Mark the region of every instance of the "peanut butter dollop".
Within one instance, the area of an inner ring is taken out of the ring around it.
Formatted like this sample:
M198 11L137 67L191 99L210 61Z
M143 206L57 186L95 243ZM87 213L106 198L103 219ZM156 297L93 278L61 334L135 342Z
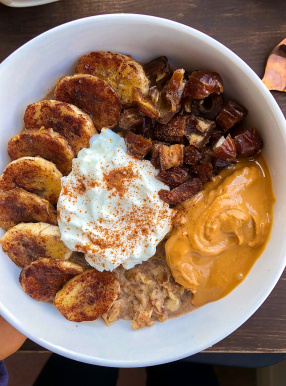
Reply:
M193 292L192 303L197 306L216 300L224 296L236 287L246 275L262 252L269 237L272 221L272 207L275 200L272 192L271 179L267 166L262 156L254 160L247 160L239 162L235 167L223 171L206 185L205 189L189 200L177 207L178 211L175 221L175 228L174 232L166 243L166 256L167 262L176 281Z

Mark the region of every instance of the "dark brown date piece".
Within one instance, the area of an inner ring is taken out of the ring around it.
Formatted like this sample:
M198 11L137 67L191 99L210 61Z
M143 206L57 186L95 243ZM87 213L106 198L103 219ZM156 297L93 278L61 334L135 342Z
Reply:
M167 101L171 104L171 111L174 112L176 111L178 106L180 103L183 93L185 87L185 83L184 78L185 70L183 69L179 69L175 71L174 72L168 84L166 90L166 97Z
M200 100L197 99L193 101L190 112L196 116L198 116L208 120L215 120L216 118L219 114L223 106L223 98L222 94L214 94L204 99Z
M122 113L119 118L119 127L123 129L128 130L132 128L134 128L139 125L142 124L143 120L143 118L139 111L137 109L133 108L128 108L130 109L125 109Z
M159 143L153 142L152 141L151 158L151 163L156 169L160 169L160 146L163 145L162 143L158 142Z
M236 149L238 156L242 156L247 157L252 156L260 151L263 147L263 141L261 137L259 132L254 128L250 128L242 133L242 134L237 135L234 139Z
M146 116L143 116L142 119L142 123L141 123L136 127L134 132L139 135L141 135L145 138L152 139L154 139L154 129L156 125L156 120L150 118Z
M202 155L200 151L199 151L193 146L186 146L184 152L184 163L190 165L194 165L198 164L201 159L202 159Z
M161 56L147 63L143 66L144 68L145 73L149 79L151 83L151 85L156 85L160 86L170 77L171 73L171 72L167 57L163 56Z
M163 171L159 173L156 177L156 178L165 183L171 187L176 187L186 182L190 177L188 173L188 168L186 167L173 167L171 168Z
M203 186L202 181L198 178L192 178L194 179L190 179L183 184L177 187L170 191L166 190L160 190L158 194L159 194L160 199L169 204L176 205L177 205L189 199L202 190Z
M166 142L183 144L184 142L185 129L186 125L187 116L181 115L183 116L179 115L175 117L174 117L169 123L164 125L165 124L158 123L154 130L154 138L160 141Z
M202 99L206 98L212 94L219 94L223 92L223 82L221 77L218 73L214 72L210 72L203 70L193 72L190 76L185 88L184 93L184 98L189 96L195 99Z
M223 128L224 132L225 132L231 129L234 125L238 123L247 115L247 111L246 109L235 102L231 101L229 101L222 109L220 113L216 119L216 122Z
M230 134L225 138L223 137L222 136L214 146L212 150L212 156L216 158L231 162L236 160L236 148L235 143L233 139Z
M216 127L216 125L214 121L207 120L203 118L199 117L195 117L194 115L190 115L188 121L188 127L189 125L192 129L196 129L199 132L205 134L209 133L212 130Z
M174 145L168 146L164 145L160 145L159 150L159 154L161 170L164 170L169 169L172 167L176 167L181 166L183 165L184 151L184 145L176 144Z
M128 153L135 157L142 160L151 149L152 148L152 144L151 140L143 138L142 136L134 134L133 132L129 131L128 131L125 137L125 141Z
M203 183L211 180L213 172L213 168L212 164L208 162L209 163L205 163L193 166L190 168L190 172L197 175L201 180Z
M216 159L218 158L214 159L213 160L212 162L214 173L218 173L223 169L231 165L234 165L236 162L237 161L231 162L220 159Z

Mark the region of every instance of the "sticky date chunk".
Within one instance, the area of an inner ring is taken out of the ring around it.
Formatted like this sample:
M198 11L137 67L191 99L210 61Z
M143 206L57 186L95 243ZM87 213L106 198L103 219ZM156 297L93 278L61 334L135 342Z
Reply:
M128 130L137 126L143 123L143 118L139 111L137 109L133 108L128 108L130 109L125 109L122 113L119 118L119 127L123 129Z
M151 85L156 85L160 86L170 77L171 73L171 72L167 57L163 56L161 56L149 62L144 65L144 70L151 83Z
M180 103L183 93L185 87L185 83L184 78L185 70L183 69L179 69L175 71L174 72L167 86L166 91L166 97L167 101L171 104L171 111L174 112L177 110L177 107Z
M211 163L207 162L208 163L205 163L193 166L190 168L190 172L197 175L201 180L202 182L206 182L211 180L213 172L213 167Z
M190 112L196 116L198 116L204 118L208 120L215 120L216 118L219 114L223 107L223 98L222 94L215 94L201 100L195 99L197 100L192 101L192 104Z
M167 124L164 124L158 123L154 130L154 138L160 141L166 142L183 144L184 142L185 129L186 125L187 116L182 115L182 116L179 115L175 117Z
M153 119L159 118L160 115L159 111L156 106L151 100L150 98L144 96L140 90L138 89L134 89L133 93L133 97L137 104L139 111L151 118L155 118Z
M202 155L194 146L186 146L184 150L184 163L190 165L195 165L199 163L203 156Z
M160 166L162 170L170 169L172 167L176 167L181 166L183 165L184 153L184 145L179 145L179 144L168 146L161 144L159 148L159 152Z
M230 162L235 161L236 159L236 148L235 143L233 139L230 134L225 138L226 137L221 137L214 146L212 150L212 156L216 158Z
M128 131L125 137L125 141L128 153L135 157L142 160L151 149L152 145L151 140L143 138L142 136L134 134L133 132L129 131Z
M234 125L238 123L245 117L247 113L246 109L235 102L231 101L229 101L222 109L216 120L217 123L222 127L225 132L231 129Z
M150 118L145 116L142 117L142 121L135 129L135 133L139 135L141 135L145 138L152 139L154 139L154 131L156 124L156 120Z
M261 137L259 132L254 128L250 128L242 133L236 136L235 136L234 140L237 153L238 156L242 156L247 157L252 156L262 150L263 146L263 141Z
M214 158L212 162L213 168L215 174L219 173L221 170L226 168L227 167L236 163L236 161L231 162L215 158Z
M192 178L194 179L190 179L181 185L177 187L170 191L166 190L160 190L158 194L159 194L160 199L167 203L174 205L177 205L189 199L202 190L203 186L202 181L198 178Z
M206 134L213 130L216 126L215 122L213 121L207 120L203 118L197 117L196 117L193 115L191 115L188 120L188 125L186 125L192 129L196 129L199 132L205 134Z
M188 168L186 167L173 167L171 168L163 171L158 174L156 178L157 178L171 187L176 187L186 182L190 177L188 173Z
M210 72L203 70L193 72L190 76L185 88L184 93L184 98L189 96L195 99L202 99L206 98L212 94L219 94L223 92L223 82L221 77L218 73L214 72Z

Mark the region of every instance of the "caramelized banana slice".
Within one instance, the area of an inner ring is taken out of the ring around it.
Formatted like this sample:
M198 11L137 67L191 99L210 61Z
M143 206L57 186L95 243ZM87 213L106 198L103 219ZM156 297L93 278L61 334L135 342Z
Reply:
M51 128L66 138L66 139L77 155L78 152L83 148L89 147L89 141L92 136L97 133L97 132L90 117L78 108L70 104L52 100L45 100L32 104L27 107L24 117L24 121L26 129L40 129L43 125L46 129Z
M36 129L27 129L15 136L9 141L7 150L12 161L22 157L29 156L34 157L39 156L52 162L56 165L59 171L64 175L68 175L72 169L72 160L75 156L74 152L72 148L64 137L51 129L45 129L43 126L40 130Z
M104 127L112 128L117 125L121 110L121 106L120 101L116 93L105 81L100 79L95 76L79 74L78 75L66 76L58 80L54 93L56 99L65 102L71 103L79 107L90 115L96 128L100 131Z
M117 93L123 106L127 107L134 102L133 91L135 89L139 89L145 97L149 91L149 81L142 66L131 57L116 53L105 51L99 51L97 52L93 52L80 58L75 69L75 73L91 74L106 81Z
M80 275L75 277L65 284L62 290L58 292L54 300L54 304L67 320L78 322L95 320L103 314L106 313L120 294L120 285L111 272L104 271L100 272L94 269L89 269Z
M83 272L83 268L79 265L66 261L56 259L42 258L33 262L22 270L19 279L19 281L25 293L26 293L34 299L38 301L52 301L57 293L68 280L77 275Z
M20 223L39 222L43 222L55 225L57 225L57 214L55 208L46 200L32 193L30 193L20 188L7 191L0 191L0 227L6 230Z
M64 260L68 260L72 253L61 240L61 236L59 227L45 223L21 223L7 231L0 241L3 250L16 265L20 267L23 267L40 258L51 258Z
M61 190L61 180L62 175L53 163L40 157L23 157L9 163L0 177L0 188L4 191L11 190L15 188L22 188L32 193L34 193L54 204L56 204Z

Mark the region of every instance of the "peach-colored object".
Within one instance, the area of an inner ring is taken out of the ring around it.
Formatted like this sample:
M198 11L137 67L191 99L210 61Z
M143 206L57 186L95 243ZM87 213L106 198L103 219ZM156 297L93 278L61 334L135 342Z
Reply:
M266 66L264 76L262 80L263 82L269 90L273 90L282 91L286 92L286 37L274 48L269 56Z

